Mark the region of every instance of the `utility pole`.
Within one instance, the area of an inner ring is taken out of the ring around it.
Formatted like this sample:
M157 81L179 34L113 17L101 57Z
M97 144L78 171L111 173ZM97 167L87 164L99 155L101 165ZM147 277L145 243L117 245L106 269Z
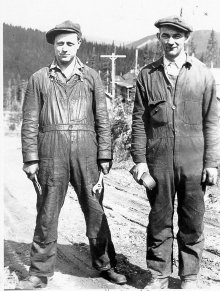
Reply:
M108 57L107 58L111 59L112 63L112 75L111 73L112 77L112 97L114 101L115 97L115 60L118 58L124 58L127 56L125 55L115 55L115 53L110 54L112 55L101 55L100 57L104 58Z
M106 85L107 83L106 89L109 94L109 71L107 68L106 77Z

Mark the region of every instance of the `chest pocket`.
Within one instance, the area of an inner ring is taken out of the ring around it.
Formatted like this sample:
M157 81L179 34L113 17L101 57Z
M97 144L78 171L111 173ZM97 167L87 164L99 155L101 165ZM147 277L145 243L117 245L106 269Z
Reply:
M89 105L88 103L89 103L88 93L82 82L80 84L76 84L78 85L73 89L71 96L70 94L70 120L79 122L87 118L88 112L87 114L87 109Z
M202 103L201 101L193 100L188 100L184 101L182 118L183 122L187 124L194 125L202 124Z
M149 109L149 113L152 124L152 125L156 126L160 126L166 124L168 121L167 103L167 101L165 100L158 100L156 101L151 101L148 103Z
M70 105L70 120L73 121L82 121L84 118L85 120L87 115L86 112L87 105L86 98L80 98L76 100L76 99L71 100Z

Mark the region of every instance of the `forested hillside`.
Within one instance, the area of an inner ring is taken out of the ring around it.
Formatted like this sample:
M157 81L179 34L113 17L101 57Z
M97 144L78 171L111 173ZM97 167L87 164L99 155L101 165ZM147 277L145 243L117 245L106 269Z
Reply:
M193 54L199 59L210 67L212 62L213 67L220 67L220 33L213 30L199 30L193 32L188 42L187 47L190 54L194 53ZM132 48L139 47L146 53L151 48L155 48L155 44L157 43L157 35L150 35L131 43L125 46L128 48Z
M20 80L26 80L35 71L51 62L53 57L53 46L47 43L45 37L45 32L32 29L27 29L17 26L3 24L3 44L4 78L4 86L7 86L9 81L13 83ZM140 67L158 57L161 52L160 47L155 40L155 35L150 35L127 46L115 46L113 42L111 45L107 44L87 41L83 39L78 55L83 62L94 68L104 76L107 69L111 70L111 60L107 58L100 58L100 55L105 54L110 54L113 52L120 54L126 55L126 58L117 58L116 73L117 75L124 74L134 68L135 64L135 47L147 41L149 42L139 50L138 61ZM220 33L205 30L203 31L195 31L189 43L189 51L208 64L213 61L215 67L220 67Z
M12 83L16 80L25 80L35 71L51 62L53 57L53 46L47 43L45 37L45 33L38 30L26 29L21 27L3 24L3 48L4 70L4 86L8 85L10 79ZM107 58L100 58L100 54L110 54L115 51L118 54L126 55L126 59L117 59L116 74L124 74L134 67L135 53L135 49L126 48L125 46L115 47L113 42L113 45L89 42L83 39L78 55L83 62L96 69L105 72L107 69L111 70L111 60ZM140 54L140 58L144 59Z
M27 79L32 73L40 68L50 62L53 54L52 51L52 47L45 40L45 34L38 30L29 29L25 29L21 27L15 27L7 24L3 24L3 57L4 79L4 85L8 84L8 80L21 79Z
M41 31L32 29L27 29L17 26L3 24L3 58L4 80L4 108L13 108L17 101L21 101L24 93L26 83L30 75L42 67L48 65L53 60L53 46L46 42L45 33ZM155 36L146 36L148 37L135 42L133 46L115 46L114 43L108 44L88 41L83 39L78 55L82 61L95 69L99 72L104 83L109 82L109 78L111 70L111 60L108 58L101 58L100 55L109 55L114 52L119 55L126 55L126 58L118 58L116 61L116 75L123 75L135 68L135 55L137 46L144 43L138 51L138 68L142 67L144 64L149 63L158 58L161 54L161 48L160 44L155 38ZM212 31L202 31L194 32L193 36L189 42L188 47L189 53L194 55L209 66L220 67L220 58L219 37L213 29ZM203 41L203 46L200 45Z

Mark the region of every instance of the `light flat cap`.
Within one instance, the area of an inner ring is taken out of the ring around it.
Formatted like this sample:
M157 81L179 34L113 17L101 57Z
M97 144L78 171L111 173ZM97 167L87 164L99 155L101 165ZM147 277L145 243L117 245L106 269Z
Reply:
M182 17L178 16L171 16L157 20L154 25L158 28L163 27L161 26L166 26L166 25L175 27L186 32L192 32L193 30L192 26L183 19Z
M73 23L72 21L68 20L60 24L55 26L56 27L50 30L46 33L46 38L48 43L53 44L54 42L55 37L59 34L66 33L75 33L81 38L82 35L80 25L77 23Z

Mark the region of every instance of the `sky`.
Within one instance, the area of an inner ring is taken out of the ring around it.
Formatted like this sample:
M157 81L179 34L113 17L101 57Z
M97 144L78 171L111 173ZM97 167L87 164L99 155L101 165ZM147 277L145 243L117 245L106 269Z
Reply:
M220 1L218 0L6 0L1 1L2 21L8 24L47 31L66 20L70 20L80 24L84 36L87 40L100 41L112 43L113 41L117 44L124 44L138 40L149 35L155 34L158 30L154 26L155 21L160 18L172 15L179 15L181 8L184 18L193 24L194 30L203 29L213 29L220 32Z

